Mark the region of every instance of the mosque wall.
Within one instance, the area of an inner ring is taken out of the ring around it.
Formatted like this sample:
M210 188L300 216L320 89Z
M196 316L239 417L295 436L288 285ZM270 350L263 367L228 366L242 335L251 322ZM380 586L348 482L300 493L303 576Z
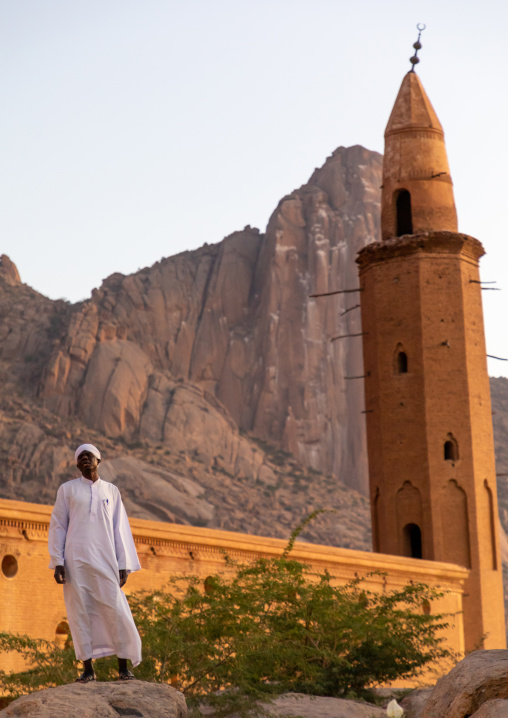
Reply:
M47 535L52 506L0 499L0 630L58 641L64 637L59 631L66 615L62 587L55 583L52 570L48 569ZM143 571L131 575L126 586L126 594L137 590L163 588L171 576L192 574L204 578L213 573L226 571L226 556L239 561L247 561L260 557L273 557L281 554L286 545L284 540L249 535L217 530L136 519L130 521ZM467 570L455 565L297 542L292 553L294 557L321 572L326 569L338 585L358 576L363 577L373 571L385 572L386 577L371 576L366 579L371 590L390 590L415 580L448 591L434 610L454 615L445 635L449 648L460 653L464 650L462 614L463 587L468 575ZM0 654L0 670L16 670L22 668L22 661L15 655Z

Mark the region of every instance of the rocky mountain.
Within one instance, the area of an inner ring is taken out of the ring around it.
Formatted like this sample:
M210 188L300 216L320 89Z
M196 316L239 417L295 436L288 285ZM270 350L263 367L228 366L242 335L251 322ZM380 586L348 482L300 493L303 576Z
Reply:
M318 298L309 295L357 287L355 257L359 249L378 236L381 157L360 147L338 148L304 186L281 200L263 234L249 226L216 244L168 258L130 276L112 275L86 301L74 305L47 299L21 283L13 262L3 255L0 264L0 459L5 468L0 476L0 495L39 501L52 501L56 487L71 471L73 444L90 435L110 451L102 471L124 487L131 514L280 535L311 507L327 506L341 511L345 520L320 518L329 528L318 531L320 541L353 545L348 526L362 546L368 546L368 509L361 493L366 491L367 473L363 419L363 381L347 378L362 375L361 344L358 339L331 341L334 336L359 332L358 296L353 292ZM353 506L363 513L360 524ZM360 493L346 493L345 485Z
M251 459L245 456L238 428L293 453L304 465L342 479L347 485L366 490L366 468L363 438L363 382L346 380L345 376L361 374L361 342L357 340L330 342L332 336L359 331L358 297L353 294L317 299L308 295L358 286L354 259L359 249L378 236L381 157L360 147L339 148L302 188L281 200L270 220L265 234L248 227L216 244L168 258L131 276L111 275L88 301L63 310L54 318L59 328L43 372L36 379L36 393L45 406L60 417L80 417L85 424L112 437L148 441L195 450L210 467L217 460L229 473L240 473Z

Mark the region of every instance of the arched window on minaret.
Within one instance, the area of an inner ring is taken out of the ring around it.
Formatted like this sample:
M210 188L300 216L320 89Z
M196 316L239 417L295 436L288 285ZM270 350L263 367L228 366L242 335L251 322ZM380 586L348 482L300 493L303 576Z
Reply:
M459 456L458 443L451 433L449 433L446 440L444 444L444 459L450 461L454 461L458 460Z
M405 189L400 189L396 195L396 236L400 236L413 233L412 211L411 204L411 196L409 191Z
M422 527L423 523L422 500L420 490L409 481L405 481L402 487L397 491L396 498L396 517L400 539L400 553L405 556L415 558L423 558L423 550Z
M397 361L398 373L407 373L408 371L408 364L407 355L405 352L401 351L398 354Z
M407 354L402 345L403 344L398 343L395 350L393 363L394 373L399 374L408 373L408 359Z
M403 533L403 541L404 555L409 556L407 557L422 559L422 536L420 527L414 523L409 523L404 526Z

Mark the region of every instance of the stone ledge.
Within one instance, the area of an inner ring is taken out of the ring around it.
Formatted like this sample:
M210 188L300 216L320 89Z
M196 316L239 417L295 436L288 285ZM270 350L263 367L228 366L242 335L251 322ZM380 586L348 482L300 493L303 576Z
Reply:
M372 264L404 256L416 254L462 255L464 259L478 261L485 251L480 241L468 235L456 232L446 231L430 232L391 238L386 240L373 242L364 247L357 255L356 261L362 271Z

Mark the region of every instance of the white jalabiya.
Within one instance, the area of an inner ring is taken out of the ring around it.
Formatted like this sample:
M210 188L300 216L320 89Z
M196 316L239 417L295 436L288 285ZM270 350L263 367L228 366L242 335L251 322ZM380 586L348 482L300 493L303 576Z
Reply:
M114 655L131 660L134 667L141 662L141 641L132 617L126 597L119 585L119 570L125 570L129 573L139 570L140 566L128 520L119 491L114 485L99 478L94 482L81 476L60 486L50 521L49 534L50 569L62 564L65 568L66 582L63 588L68 620L78 660Z

